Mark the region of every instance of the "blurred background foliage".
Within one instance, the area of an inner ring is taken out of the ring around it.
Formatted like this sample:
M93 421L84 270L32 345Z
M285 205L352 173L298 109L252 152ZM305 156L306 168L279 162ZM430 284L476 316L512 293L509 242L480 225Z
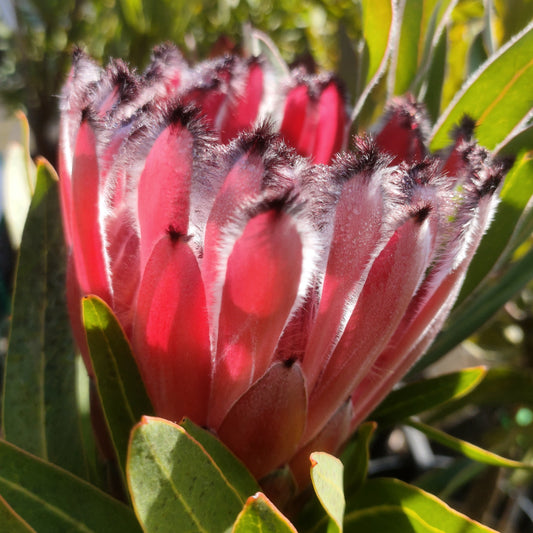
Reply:
M28 117L33 138L32 152L55 162L57 141L58 97L69 66L72 49L78 45L104 65L110 57L123 57L141 70L147 65L153 46L167 40L175 42L189 60L195 61L240 45L244 26L249 25L266 33L273 40L288 64L300 61L338 72L351 94L353 103L357 90L357 58L363 55L361 0L218 0L0 0L0 95L6 113L20 108ZM452 355L442 359L431 372L440 373L468 365L486 364L493 368L483 383L471 395L426 418L458 436L495 450L504 455L526 461L533 455L533 288L531 284ZM456 458L436 447L427 456L424 442L407 431L390 429L375 440L371 473L395 473L446 499L451 498L460 509L505 531L533 531L533 507L532 476L530 472L505 470L484 466L465 458ZM445 108L468 77L490 55L533 19L533 0L458 0L445 30L446 61L443 86L433 115ZM386 74L373 90L359 125L363 128L380 113L390 92ZM407 5L420 6L423 0L403 0ZM423 4L435 7L439 2L435 0ZM11 272L8 268L2 279L8 280ZM0 260L10 254L2 250ZM449 1L441 0L442 5L454 5ZM419 46L420 61L424 47ZM529 250L531 239L524 246ZM533 152L532 143L526 149Z

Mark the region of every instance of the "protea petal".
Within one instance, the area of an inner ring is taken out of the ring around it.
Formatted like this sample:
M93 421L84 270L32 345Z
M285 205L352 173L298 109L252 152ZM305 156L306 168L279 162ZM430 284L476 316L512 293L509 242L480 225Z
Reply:
M184 236L176 233L170 227L167 235L163 236L154 248L143 275L138 294L133 330L133 347L142 376L157 413L172 420L179 420L186 415L199 424L205 424L207 413L211 367L208 326L204 289L197 261Z
M337 407L353 390L394 333L422 280L434 249L436 228L434 218L430 216L430 206L420 206L394 234L388 243L373 263L354 310L334 351L313 389L310 389L309 404L309 414L306 437L311 439L321 426L321 421L333 414Z
M113 220L113 224L109 224L111 233L107 235L108 241L107 252L111 274L111 283L113 291L113 300L114 310L126 333L130 335L133 318L135 301L140 281L141 272L140 267L140 248L139 237L132 224L128 212L124 211Z
M330 81L324 88L319 98L318 111L318 127L314 146L312 152L312 158L315 163L320 164L326 164L330 163L333 157L344 147L348 122L347 114L345 108L345 101L340 89L335 81Z
M295 86L288 91L280 131L286 141L295 148L300 154L311 158L314 163L329 163L333 157L344 145L348 120L343 97L336 81L332 78L318 79L310 79L298 70L294 75L295 79Z
M503 166L485 160L487 154L478 148L470 163L468 195L456 214L452 241L454 249L444 251L425 281L404 317L390 344L376 360L373 367L355 391L353 397L355 409L353 426L363 420L384 396L394 382L398 380L427 348L441 328L458 294L467 269L494 211L497 201L496 191L503 175ZM476 184L471 181L474 176L478 176L479 180Z
M83 294L96 294L108 302L112 301L103 251L103 242L99 224L100 217L99 206L99 173L95 135L87 120L84 120L79 129L75 147L75 155L72 173L72 211L73 217L72 240L73 254L78 281Z
M304 378L299 362L275 362L266 374L241 396L226 416L217 432L220 437L248 467L256 477L260 478L281 465L295 452L305 425L307 399Z
M422 107L411 97L403 99L397 99L391 105L385 117L384 124L376 136L376 142L379 148L393 157L392 164L398 164L404 161L411 163L424 160L426 154L425 141L428 137L429 123Z
M210 317L212 346L216 346L217 334L223 285L225 280L227 260L240 231L235 231L235 219L240 220L241 224L247 220L245 214L246 208L261 201L263 195L262 190L267 175L275 176L281 187L290 188L289 180L279 176L274 163L276 154L281 154L273 142L273 137L263 128L251 134L243 136L233 144L232 149L221 159L219 172L222 183L212 207L206 224L204 254L202 267L208 298ZM286 159L280 158L284 163Z
M372 263L395 230L385 214L391 207L391 198L387 199L384 187L385 162L379 158L374 146L361 139L360 157L347 157L338 165L336 178L343 186L335 213L335 219L328 259L316 321L311 331L303 365L309 386L313 387L322 367L321 361L327 361L338 340L355 305Z
M217 358L214 369L211 399L210 423L216 427L229 407L251 384L264 374L273 359L278 341L298 295L302 266L302 243L292 215L287 212L287 200L283 198L259 207L265 211L253 217L247 224L241 236L236 240L228 260L221 304L217 343Z
M185 122L188 118L183 116L183 111L179 110L173 118L174 120L159 134L146 158L144 167L139 179L138 190L138 211L140 230L140 240L141 270L143 270L154 245L165 233L170 226L174 231L181 234L187 234L189 223L191 184L193 168L193 154L194 136L187 128Z
M75 145L82 116L82 111L86 106L88 102L87 88L97 81L100 76L100 69L78 49L74 54L72 67L62 93L61 117L59 139L60 147L58 155L59 173L61 177L60 184L60 190L64 232L68 246L72 243L71 227L73 223L72 216L72 167L74 160Z
M236 137L241 131L245 131L250 129L258 117L260 106L263 96L263 87L264 79L263 66L256 60L252 60L246 65L240 80L235 83L236 86L233 94L229 95L228 102L220 121L220 134L222 142L227 142Z
M163 96L172 96L178 91L190 74L188 66L178 49L173 45L169 43L164 43L154 49L151 57L151 61L143 76L145 83L150 87L154 88L157 93Z

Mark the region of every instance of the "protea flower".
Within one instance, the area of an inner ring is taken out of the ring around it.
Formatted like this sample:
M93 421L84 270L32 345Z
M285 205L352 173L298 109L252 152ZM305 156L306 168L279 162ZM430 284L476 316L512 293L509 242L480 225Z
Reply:
M158 415L177 421L185 416L213 431L242 459L258 479L287 464L301 488L307 481L310 450L335 452L431 343L453 304L469 264L494 209L503 167L474 142L468 120L457 129L452 147L442 154L429 154L425 144L428 125L422 108L408 97L391 103L374 137L357 137L346 150L349 121L342 89L332 75L313 76L300 69L279 80L264 59L231 56L189 67L174 47L166 45L155 51L152 63L142 76L131 72L121 61L113 61L104 71L78 52L62 98L60 173L66 238L70 251L69 291L73 321L79 334L79 296L96 293L112 307L131 342L138 366Z

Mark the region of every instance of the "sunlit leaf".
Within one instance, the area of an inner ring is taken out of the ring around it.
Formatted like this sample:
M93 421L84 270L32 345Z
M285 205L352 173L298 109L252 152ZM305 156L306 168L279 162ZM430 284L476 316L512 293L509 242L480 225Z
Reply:
M447 31L451 21L453 12L459 0L424 0L418 48L419 50L419 65L417 70L415 79L412 80L410 89L413 93L418 94L420 99L429 91L427 87L431 82L431 70L436 62L440 61L438 49L446 38ZM440 87L438 92L442 92L442 87Z
M133 503L137 516L147 533L156 532L161 533L181 531L198 531L217 533L231 527L246 502L247 497L243 496L231 482L234 473L226 474L219 466L205 448L182 427L162 419L147 417L143 417L141 422L133 429L128 452L128 482Z
M372 532L403 533L407 531L415 533L470 533L495 532L451 508L445 503L434 496L418 488L395 479L370 479L348 504L345 519L345 532L350 533Z
M343 528L343 520L345 505L345 500L343 486L343 465L341 461L335 457L324 452L315 452L310 455L311 463L311 480L316 494L319 500L330 519L330 525L327 533L342 532Z
M424 8L424 0L404 0L400 5L399 9L403 10L403 16L400 17L399 32L397 45L392 49L391 66L389 70L389 93L395 95L401 95L407 92L416 74L418 69L421 26Z
M289 521L272 503L265 495L259 492L253 496L249 497L243 509L237 518L231 533L297 533L296 529Z
M356 103L352 115L352 119L358 116L368 96L385 72L393 42L393 38L397 14L396 2L389 0L362 0L362 16L363 36L365 43L365 48L368 58L368 67L366 73L366 86Z
M6 363L3 403L3 434L7 440L32 453L85 477L87 474L79 426L75 385L75 355L65 301L65 259L56 176L53 170L47 163L41 162L37 170L37 183L23 234L16 276L9 345Z
M513 468L520 468L533 469L533 465L529 465L502 457L496 454L477 446L452 436L444 432L423 423L410 419L406 424L422 432L429 438L453 450L458 452L471 459L485 464L502 467Z
M153 409L143 384L127 339L120 325L107 304L97 296L90 296L83 299L82 305L84 325L99 396L104 413L119 462L124 472L130 431L143 415L152 413Z
M368 47L369 57L369 64L366 79L368 84L376 74L383 69L383 63L387 61L388 48L393 18L393 14L394 4L389 0L377 0L379 1L362 0L363 28L363 35Z
M131 533L140 533L141 529L131 509L79 478L60 468L45 462L0 439L0 493L14 511L39 533L56 533L60 532L85 533L91 532L108 533L126 532Z
M483 379L486 373L486 367L475 367L406 385L399 389L392 391L376 410L371 414L369 418L378 420L380 424L389 424L397 422L414 415L436 407L451 400L462 397L474 389Z
M533 408L533 374L530 370L507 367L490 368L485 378L478 387L467 395L452 401L435 410L435 411L428 420L435 420L440 419L463 408L468 405L485 406L512 406L517 404L526 405Z
M15 248L19 248L26 218L30 205L36 182L36 168L30 156L29 147L29 127L26 117L21 113L17 113L21 128L21 142L13 142L6 148L5 159L2 171L2 188L3 212L11 243Z
M521 33L499 50L473 74L463 88L459 91L436 123L431 136L430 149L436 150L447 146L450 142L449 136L454 126L458 124L466 113L476 121L476 136L480 143L490 149L498 145L531 109L531 101L524 97L533 85L533 59L530 52L533 47L533 21Z
M247 498L251 494L258 492L260 488L255 479L240 460L210 432L194 424L189 419L185 419L179 424L185 429L187 433L199 443L212 458L221 470L224 472L232 486L236 489L243 498Z

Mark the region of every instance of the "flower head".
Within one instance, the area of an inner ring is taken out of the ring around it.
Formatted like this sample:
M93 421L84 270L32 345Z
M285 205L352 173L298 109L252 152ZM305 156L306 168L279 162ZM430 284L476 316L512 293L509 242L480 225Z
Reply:
M177 421L184 415L214 431L259 478L286 464L300 485L306 484L309 452L318 449L334 452L429 346L452 307L468 266L492 214L503 168L474 142L467 122L457 130L452 148L434 156L426 150L427 122L422 108L409 98L394 101L373 138L359 136L345 152L349 119L341 85L330 75L313 76L298 68L280 82L265 59L230 56L189 67L175 48L165 45L156 50L151 64L142 76L131 72L121 61L112 62L104 71L79 52L63 92L60 161L61 190L66 239L70 249L69 291L74 325L78 320L79 295L96 293L112 307L130 340L142 377L158 414Z

